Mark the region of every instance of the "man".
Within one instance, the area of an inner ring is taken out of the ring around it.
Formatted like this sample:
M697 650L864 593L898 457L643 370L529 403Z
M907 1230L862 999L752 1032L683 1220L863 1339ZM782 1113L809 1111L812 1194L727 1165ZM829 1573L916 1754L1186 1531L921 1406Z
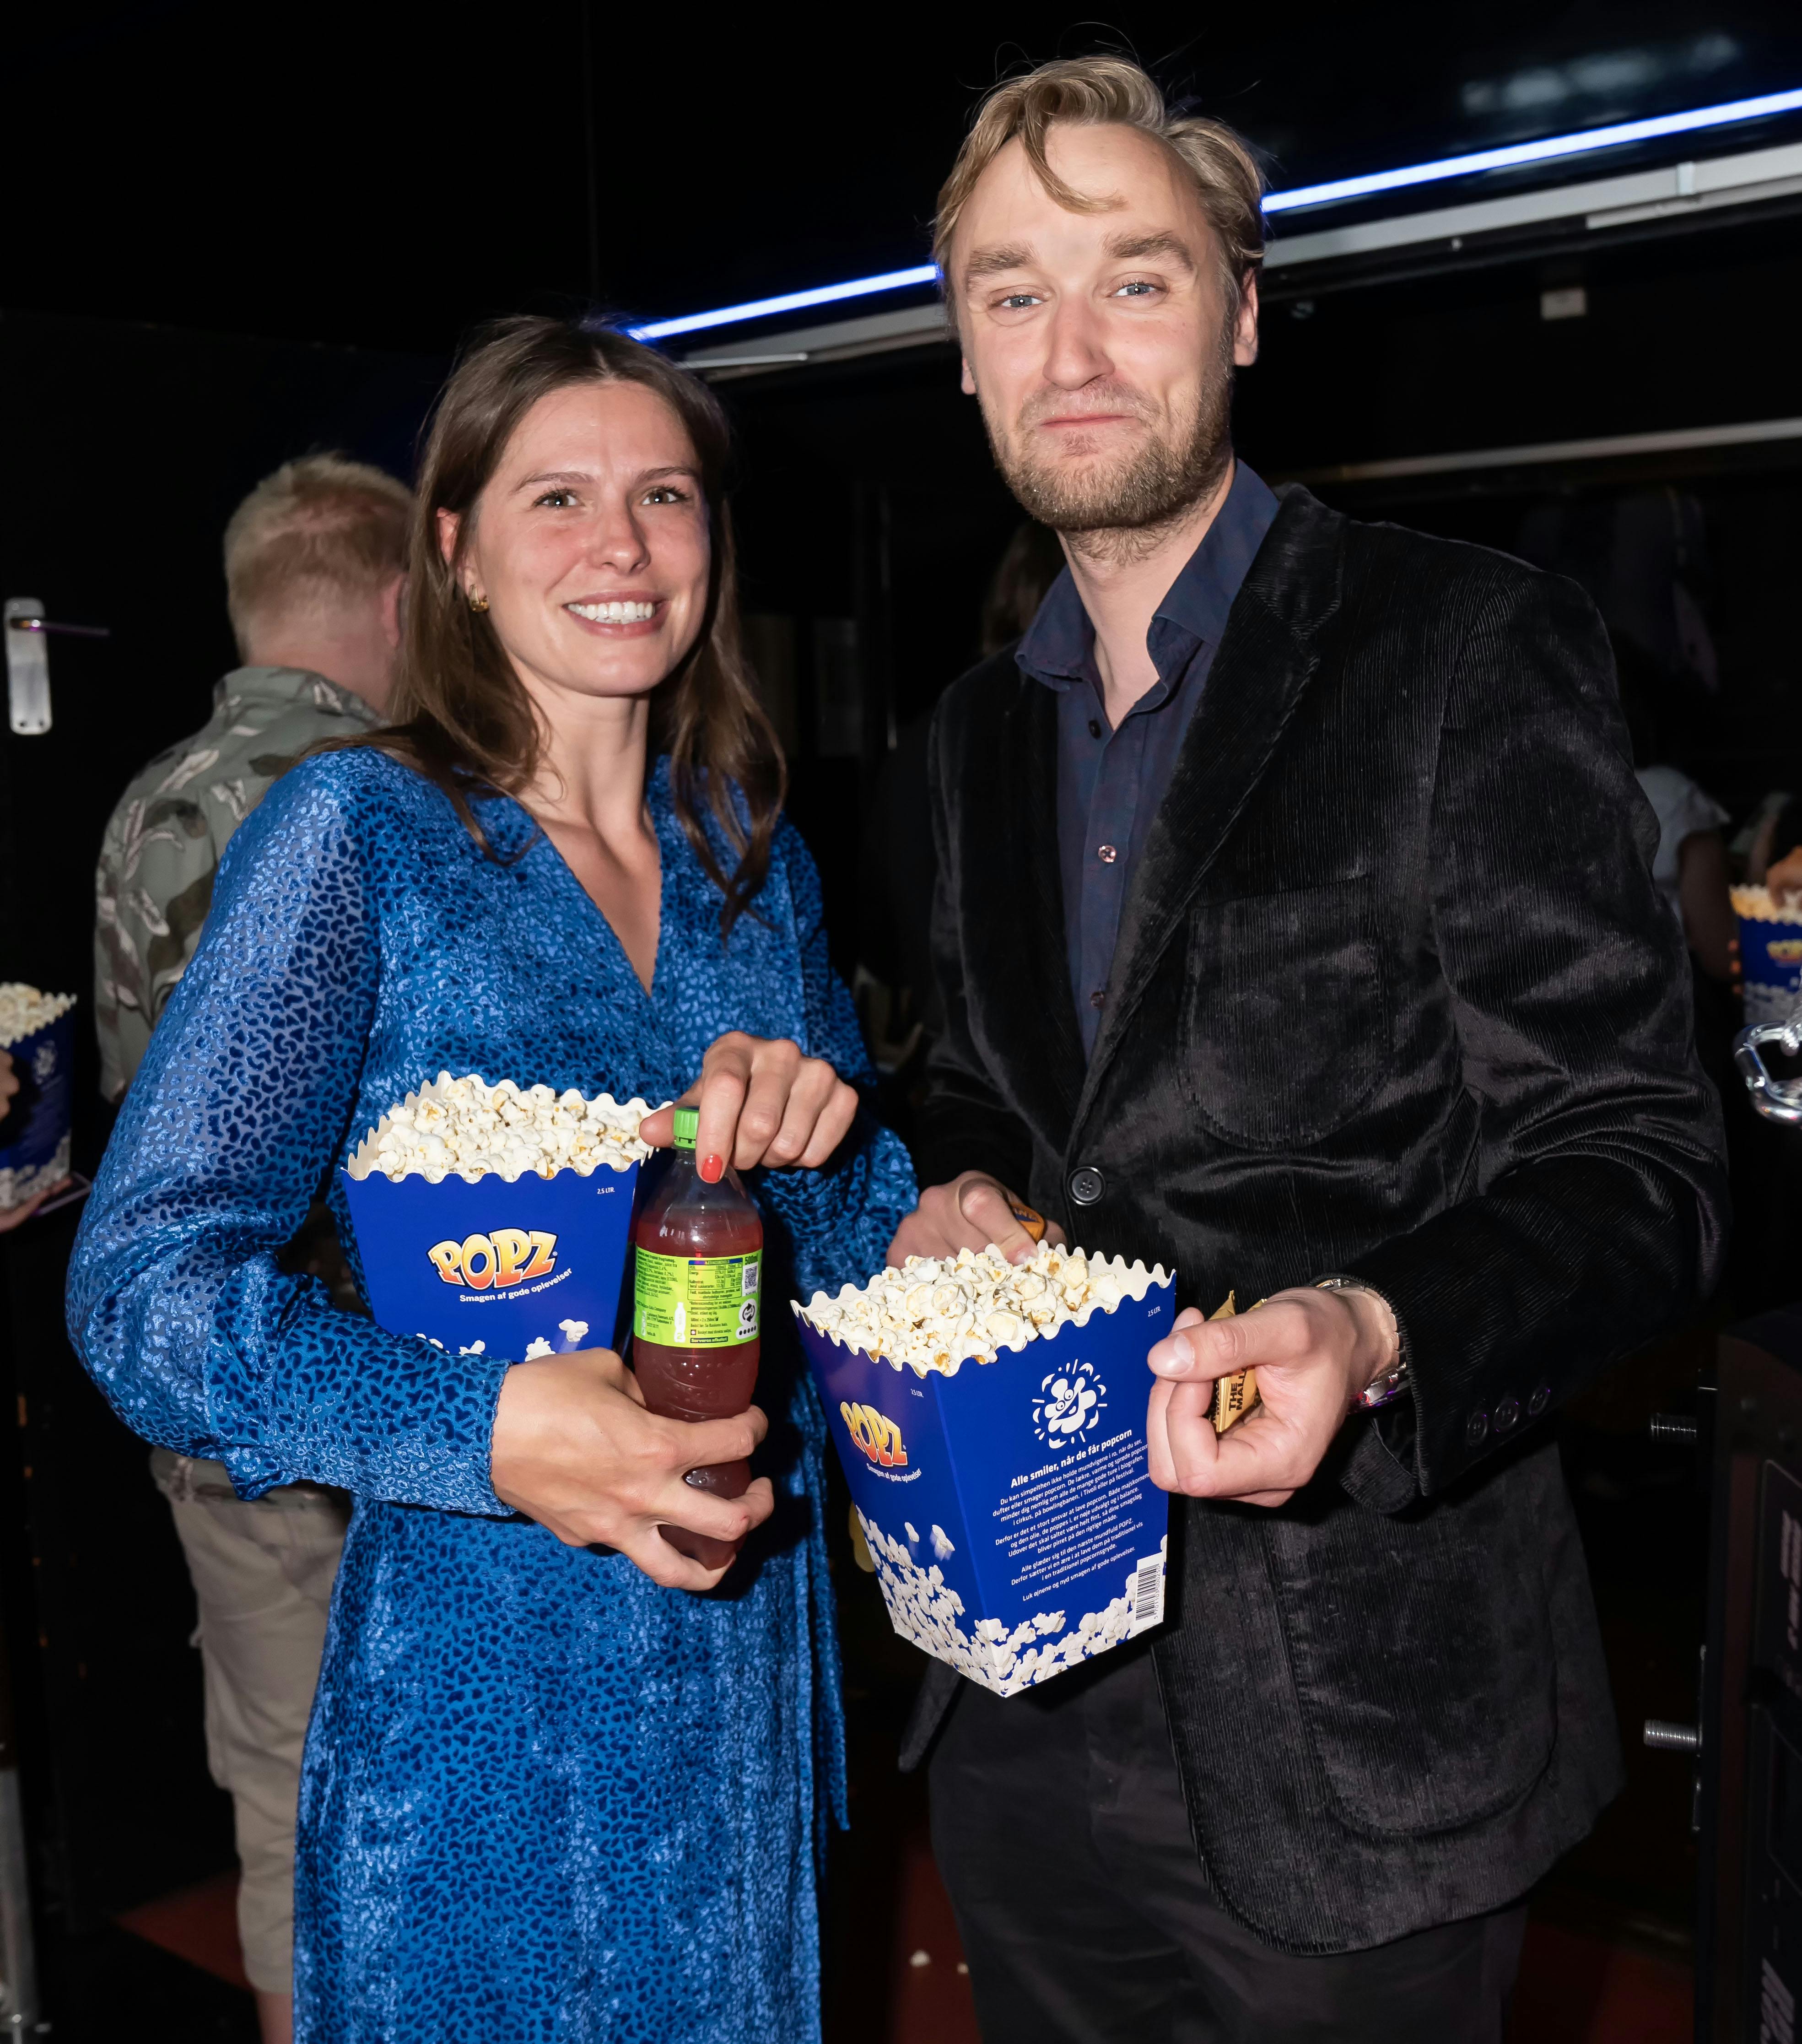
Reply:
M903 1761L928 1746L935 1846L958 1914L986 2039L1499 2039L1524 1923L1519 1900L1618 1789L1621 1767L1589 1586L1546 1416L1557 1402L1686 1309L1718 1268L1725 1204L1717 1105L1693 1064L1677 931L1648 876L1650 819L1633 782L1600 621L1577 589L1500 556L1340 517L1297 487L1275 497L1232 455L1231 380L1257 354L1258 173L1237 138L1211 122L1174 119L1135 66L1105 58L1051 64L990 94L941 194L937 247L947 302L998 465L1028 513L1060 532L1069 566L1020 643L955 683L937 714L932 755L940 882L933 942L947 1017L923 1118L922 1198L890 1254L1028 1245L1009 1208L1018 1193L1087 1247L1174 1266L1184 1310L1151 1355L1150 1469L1174 1494L1172 1619L1159 1636L1007 1702L934 1668ZM1216 1380L1254 1364L1262 1404L1218 1438L1208 1417ZM1211 1326L1201 1316L1234 1289L1262 1308Z
M97 876L97 1012L104 1090L116 1102L131 1082L158 1017L197 945L226 842L275 779L313 743L371 728L384 718L398 655L411 496L382 471L327 454L289 463L253 489L228 524L224 552L229 611L243 663L217 685L213 715L204 728L154 759L129 786L108 825ZM233 1795L240 1874L240 1934L265 2044L290 2038L293 1868L299 1767L348 1507L341 1494L308 1484L279 1488L252 1504L237 1500L223 1464L155 1450L151 1468L172 1510L196 1590L206 1681L207 1742L212 1773ZM294 1247L300 1264L330 1278L342 1265L327 1220Z

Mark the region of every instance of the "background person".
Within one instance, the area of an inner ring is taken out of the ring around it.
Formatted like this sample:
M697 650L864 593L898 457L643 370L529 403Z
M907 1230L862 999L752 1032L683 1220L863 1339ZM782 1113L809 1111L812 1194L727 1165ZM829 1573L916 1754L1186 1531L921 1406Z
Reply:
M782 767L740 652L722 410L705 385L620 336L531 318L503 323L463 359L441 398L423 461L394 727L305 761L281 780L230 847L202 944L168 1005L114 1135L71 1266L68 1323L88 1367L129 1423L183 1454L219 1455L242 1494L298 1479L342 1485L356 1496L303 1769L296 1907L296 2028L335 2044L633 2034L678 2044L818 2038L816 1852L843 1788L836 1657L821 1530L824 1421L778 1301L866 1274L913 1197L913 1176L895 1138L853 1121L866 1066L848 997L829 970L816 874L780 809ZM628 1098L698 1098L701 1174L748 1170L768 1220L760 1396L780 1419L769 1473L731 1501L686 1485L688 1470L747 1455L765 1431L762 1413L690 1425L648 1414L619 1357L604 1347L519 1365L440 1349L344 1313L275 1260L322 1178L344 1222L340 1166L363 1131L442 1067ZM663 1539L665 1524L736 1541L765 1521L728 1584Z
M199 943L225 846L279 775L315 743L376 728L386 710L398 651L411 494L381 470L325 453L289 463L258 484L232 517L223 543L228 608L243 664L221 678L207 725L154 759L129 786L108 824L96 878L96 1013L106 1096L117 1102L133 1081L158 1020ZM151 1470L170 1504L196 1592L206 1685L207 1753L213 1778L232 1794L240 1873L239 1934L266 2044L290 2036L294 1838L300 1765L349 1504L343 1491L309 1482L280 1485L254 1500L239 1499L221 1461L155 1448ZM316 1271L354 1304L329 1216L321 1209L290 1246L285 1261Z
M96 1014L105 1097L121 1100L163 1009L198 942L225 845L273 781L314 743L377 726L385 713L399 647L410 493L377 468L326 453L288 463L259 483L232 514L223 543L228 608L242 664L217 683L213 715L201 729L154 758L129 786L109 821L97 875Z
M1577 1534L1544 1414L1689 1308L1719 1272L1726 1206L1717 1104L1694 1062L1680 932L1650 879L1651 817L1633 781L1601 623L1578 589L1500 555L1343 518L1295 487L1276 498L1232 454L1232 376L1256 357L1259 175L1229 130L1169 114L1151 79L1119 58L1052 63L989 96L941 194L936 252L996 461L1027 509L1062 532L1069 565L1020 644L954 684L936 719L931 755L940 877L934 952L947 1014L916 1147L928 1187L890 1254L1029 1245L1007 1211L1012 1187L1088 1248L1175 1266L1182 1311L1151 1356L1150 1471L1171 1493L1180 1601L1162 1636L1006 1702L934 1666L903 1758L930 1742L933 1842L961 1927L986 2044L1132 2037L1500 2042L1531 1888L1619 1788L1619 1750ZM1254 1363L1262 1404L1218 1440L1208 1416L1217 1377ZM1210 1327L1201 1317L1233 1288L1262 1308Z

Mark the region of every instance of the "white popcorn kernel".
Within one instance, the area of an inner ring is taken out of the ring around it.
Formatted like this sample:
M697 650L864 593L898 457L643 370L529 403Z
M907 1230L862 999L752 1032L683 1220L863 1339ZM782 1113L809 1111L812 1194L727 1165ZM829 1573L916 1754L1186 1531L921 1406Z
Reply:
M490 1087L475 1074L457 1078L441 1071L437 1080L389 1110L352 1155L346 1167L353 1178L364 1178L374 1170L396 1181L417 1172L436 1185L453 1170L467 1183L494 1174L511 1184L528 1173L548 1180L565 1167L586 1176L602 1165L620 1171L650 1155L637 1131L651 1107L639 1097L621 1104L605 1093L589 1101L572 1088L559 1097L544 1084L524 1090L509 1079Z
M1085 1326L1096 1311L1112 1312L1128 1297L1141 1301L1151 1287L1170 1282L1161 1266L1149 1273L1139 1260L1128 1271L1124 1261L1040 1243L1026 1263L1015 1267L992 1250L942 1260L910 1257L903 1273L881 1272L863 1289L845 1285L834 1300L820 1293L794 1311L831 1338L924 1376L934 1373L952 1375L965 1361L991 1362L1003 1348L1018 1351L1030 1340L1048 1338L1070 1321Z
M525 1351L524 1359L530 1360L548 1357L553 1353L551 1344L545 1337L536 1337L528 1345Z

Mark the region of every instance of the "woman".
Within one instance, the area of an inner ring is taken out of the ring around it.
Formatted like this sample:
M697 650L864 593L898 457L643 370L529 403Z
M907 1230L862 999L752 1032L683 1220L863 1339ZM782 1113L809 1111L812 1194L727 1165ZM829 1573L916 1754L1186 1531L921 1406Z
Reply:
M787 1416L786 1453L741 1501L709 1497L682 1482L686 1469L743 1455L764 1431L761 1416L687 1427L647 1415L617 1358L603 1349L514 1366L459 1358L332 1310L316 1281L282 1275L275 1258L323 1175L349 1243L336 1167L386 1107L442 1068L631 1097L699 1098L703 1172L755 1166L771 1243L805 1292L866 1274L913 1199L910 1172L893 1136L852 1124L863 1060L848 999L827 967L816 876L779 809L781 768L740 657L720 411L705 386L620 336L527 319L500 327L452 375L423 463L406 657L395 728L306 760L278 784L232 842L204 940L157 1031L90 1203L71 1285L75 1343L122 1417L155 1442L225 1459L244 1495L304 1477L355 1495L302 1779L296 1926L296 2029L316 2039L772 2039L816 2037L816 1763L838 1796L840 1736L828 1595L819 1537L822 1420L767 1312L762 1402ZM664 1523L733 1539L764 1521L724 1583L662 1539Z

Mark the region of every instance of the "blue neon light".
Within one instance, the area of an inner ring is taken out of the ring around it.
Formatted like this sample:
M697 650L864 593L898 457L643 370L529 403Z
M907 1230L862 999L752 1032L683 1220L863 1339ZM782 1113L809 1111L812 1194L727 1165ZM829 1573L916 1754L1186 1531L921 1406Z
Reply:
M858 297L937 282L936 266L928 263L909 268L701 313L663 320L626 329L632 338L647 341L843 301Z
M1499 148L1264 195L1263 210L1268 213L1332 203L1493 170L1512 167L1802 110L1802 88ZM937 269L928 264L628 328L631 337L647 342L934 282Z
M1262 206L1266 213L1337 202L1491 170L1505 168L1802 110L1802 90L1793 90L1714 106L1622 123L1285 191L1266 193Z

